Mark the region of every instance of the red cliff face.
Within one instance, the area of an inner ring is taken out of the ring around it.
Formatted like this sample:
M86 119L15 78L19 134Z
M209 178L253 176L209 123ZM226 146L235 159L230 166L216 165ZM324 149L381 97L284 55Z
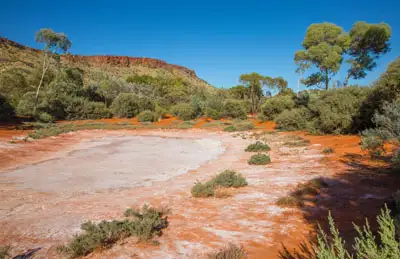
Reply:
M90 65L107 65L121 67L127 67L139 65L144 66L151 68L160 68L168 70L176 69L182 71L191 77L197 78L195 71L182 66L171 64L161 60L150 58L131 57L125 56L91 56L69 55L63 55L62 58L63 59L73 63L84 63Z
M138 65L145 66L151 68L160 68L171 71L175 69L175 70L179 70L185 73L189 76L195 79L199 79L196 75L195 71L182 66L171 64L161 60L150 58L131 57L123 56L88 56L72 55L66 54L68 55L62 55L60 59L68 61L72 63L83 63L83 64L99 66L107 65L119 67L128 67ZM0 37L0 45L10 46L18 48L22 50L28 50L36 52L41 52L41 50L35 49L21 44L13 41L6 38Z

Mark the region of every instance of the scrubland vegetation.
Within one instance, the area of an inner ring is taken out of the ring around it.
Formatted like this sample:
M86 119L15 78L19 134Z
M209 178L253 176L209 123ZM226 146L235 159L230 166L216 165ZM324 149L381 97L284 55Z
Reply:
M204 183L198 182L193 186L191 192L194 197L209 197L216 196L215 190L220 187L228 188L232 187L233 188L237 188L247 186L247 182L245 178L241 174L231 170L225 170L217 175L211 180Z
M210 259L243 259L247 258L247 256L245 250L240 246L235 245L233 244L229 244L227 247L220 250L216 252L208 254L207 258Z
M154 237L162 234L162 230L168 227L168 222L166 214L169 210L153 208L145 205L139 210L130 209L126 210L124 214L126 218L122 220L103 221L99 223L87 222L82 224L81 228L84 232L73 237L72 241L68 245L59 247L57 251L68 255L73 258L79 257L87 255L97 249L110 247L115 243L130 236L134 236L140 241L149 241Z

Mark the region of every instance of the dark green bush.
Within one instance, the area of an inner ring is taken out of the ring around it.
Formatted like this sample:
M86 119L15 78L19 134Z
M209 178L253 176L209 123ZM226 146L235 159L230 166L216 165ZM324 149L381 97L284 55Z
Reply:
M139 113L139 109L138 98L135 94L129 93L121 93L116 97L112 103L111 107L112 113L116 116L123 118L130 118L134 117Z
M31 116L35 115L33 114L35 98L35 92L27 92L27 93L23 95L20 99L16 109L16 113L19 115L27 116Z
M275 119L276 125L276 129L290 131L301 130L306 129L307 125L307 123L311 117L309 112L308 109L303 107L304 108L297 108L290 110L286 110L279 114Z
M218 111L214 109L207 107L209 108L206 108L205 116L211 118L215 120L217 120L221 118L221 113Z
M269 146L266 144L260 141L256 141L256 143L251 144L244 150L247 152L266 152L271 150Z
M281 113L285 110L290 110L294 108L295 106L295 101L294 101L292 96L290 95L284 95L282 96L275 96L267 99L265 103L261 106L261 111L263 115L266 120L274 120L277 115Z
M5 97L0 94L0 121L5 121L10 119L14 114L14 109Z
M41 113L38 116L38 120L41 122L47 123L54 122L54 118L49 114L45 112Z
M141 112L140 112L138 116L137 117L138 121L141 122L152 122L156 121L156 117L155 113L148 110L146 110Z
M89 119L96 119L109 118L112 116L111 111L107 108L106 107L104 103L98 102L94 102L85 100L83 109L83 113L82 118Z
M247 115L246 108L243 102L236 100L226 100L223 106L222 113L222 117L226 118L241 119L247 119Z
M165 215L166 211L149 207L145 204L141 210L135 210L129 209L124 213L126 219L122 220L104 221L99 223L87 222L82 224L81 228L84 232L78 235L76 235L68 245L58 248L59 252L65 253L72 257L77 257L86 256L98 248L108 248L118 241L131 236L136 236L141 241L146 241L152 239L154 236L161 235L163 229L167 228L168 224L167 218Z
M177 104L171 107L170 111L172 115L176 116L180 119L186 121L190 120L195 118L196 114L195 111L191 105L187 103L179 103L181 104Z
M269 155L259 153L252 156L251 157L248 161L248 164L253 165L265 165L270 163L271 161Z

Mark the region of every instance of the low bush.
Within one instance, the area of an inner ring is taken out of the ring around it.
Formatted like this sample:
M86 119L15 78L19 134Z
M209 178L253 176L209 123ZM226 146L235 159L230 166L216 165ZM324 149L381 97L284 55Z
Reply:
M228 100L230 99L226 100L223 106L222 113L222 117L226 118L239 119L247 119L247 114L246 109L243 103L243 102L236 100Z
M130 118L134 117L139 113L139 109L138 98L135 94L129 93L121 93L116 97L112 103L111 108L113 115L116 116L123 118Z
M207 258L210 259L246 259L247 257L247 255L243 247L232 244L229 244L228 247L226 247L216 252L211 253L207 255Z
M271 150L269 146L266 144L260 141L256 141L256 143L251 144L244 150L247 152L266 152Z
M215 187L214 187L212 182L200 183L202 182L198 182L192 187L191 192L193 196L194 197L203 198L210 197L214 196Z
M205 116L211 118L215 120L217 120L221 118L221 112L218 111L214 109L207 107L205 112Z
M139 210L128 209L124 214L126 218L123 220L103 221L99 223L87 222L82 224L81 228L84 232L78 235L75 235L72 240L68 245L60 247L58 251L62 253L65 253L72 257L77 257L86 256L98 248L108 248L118 241L131 236L137 237L139 241L145 241L150 240L155 236L162 234L162 230L168 227L168 221L165 215L167 211L163 209L156 209L145 205Z
M231 170L225 170L219 174L213 179L210 181L212 182L214 186L228 187L232 187L237 188L247 186L247 184L248 184L246 180L241 174Z
M170 109L171 114L178 117L180 119L186 121L190 120L195 118L196 114L195 111L191 105L187 103L182 103L172 106Z
M248 121L237 121L232 124L234 125L230 125L224 128L223 130L226 132L244 131L245 131L249 130L254 129L254 125L252 122Z
M152 122L156 121L156 117L155 113L148 110L146 110L141 112L140 112L138 116L137 117L138 121L141 122Z
M301 147L309 145L310 141L305 139L301 137L295 136L289 136L288 139L288 141L286 141L282 144L285 146L292 147Z
M45 112L41 113L38 116L38 120L41 122L47 123L54 122L54 118L49 114Z
M62 126L54 125L47 125L32 132L28 134L28 136L34 139L39 139L54 136L60 135L60 134L69 132L74 131L76 130L76 126L72 124L69 124L65 125L60 125Z
M261 153L250 156L252 157L248 160L248 164L253 165L265 165L270 163L271 161L270 156L265 154L259 154Z
M302 200L295 196L285 196L280 198L276 201L276 205L283 207L300 207L304 205L304 203Z
M218 198L216 194L216 189L223 187L224 188L237 188L247 186L247 182L245 178L240 174L234 171L230 170L225 170L217 175L209 181L205 183L198 182L192 187L191 192L194 197L210 197L214 196Z
M237 131L237 128L235 126L231 125L226 127L223 129L223 131L228 132L233 132Z

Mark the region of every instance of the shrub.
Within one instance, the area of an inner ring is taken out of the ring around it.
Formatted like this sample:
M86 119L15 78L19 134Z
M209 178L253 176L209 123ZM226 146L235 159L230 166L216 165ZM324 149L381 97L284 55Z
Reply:
M110 110L106 107L104 103L98 102L94 102L85 100L83 110L82 118L89 119L95 119L110 118L112 115Z
M306 129L308 120L310 119L310 114L308 110L308 109L304 108L298 108L290 110L286 110L279 114L275 119L276 124L276 129L284 130L288 131L301 130Z
M334 149L330 147L326 147L328 148L324 148L322 152L325 154L329 154L334 153Z
M196 117L195 111L191 105L187 103L179 103L181 104L177 104L171 107L170 111L173 115L178 117L180 119L185 121L193 119Z
M216 176L211 182L212 182L214 186L228 187L232 187L236 188L246 186L248 184L246 180L241 174L231 170L225 170Z
M69 132L74 131L76 130L76 126L72 124L68 124L66 125L59 125L61 126L55 125L47 125L32 132L28 134L28 136L34 139L38 139L45 138L47 137L60 135L60 134Z
M194 198L195 197L200 197L204 198L214 196L214 193L215 187L214 187L212 182L207 182L203 184L203 183L198 182L192 187L191 192Z
M261 106L261 110L265 120L274 120L277 115L281 113L285 110L290 110L294 108L295 107L295 103L292 96L289 96L285 95L283 96L275 96L267 99L265 103Z
M138 121L141 122L152 122L156 121L156 117L155 113L148 110L146 110L141 112L140 112L138 116L137 117Z
M158 105L156 105L155 112L154 111L155 115L155 120L157 120L167 118L168 114L167 110L163 108Z
M227 196L221 195L216 196L216 190L222 187L227 188L231 187L236 188L247 186L247 182L245 178L240 174L234 171L230 170L225 170L217 175L209 181L204 183L198 182L192 187L191 192L194 197L210 197L214 196L218 198L218 197Z
M23 95L19 101L17 106L16 111L18 115L29 116L33 116L34 105L35 99L35 92L27 92L27 93Z
M299 199L299 197L293 196L285 196L280 198L276 201L276 205L283 207L300 207L304 205L304 204L303 200Z
M248 161L248 164L253 165L265 165L270 163L271 161L270 157L268 155L264 154L256 154L252 156L251 157Z
M271 150L269 146L266 144L260 141L256 141L256 143L251 144L244 150L247 152L260 152L264 151L266 152Z
M216 252L211 253L207 255L208 259L243 259L247 258L247 255L243 247L232 244L229 244L229 246L220 250Z
M235 126L231 125L226 127L223 129L223 131L228 132L233 132L237 131L237 128Z
M102 247L107 248L111 246L119 240L123 239L130 236L136 236L141 241L146 241L151 239L157 235L161 235L162 229L167 228L168 224L165 210L155 209L145 205L139 210L128 209L124 214L126 218L123 220L103 221L99 223L87 222L82 224L81 228L84 232L75 236L67 246L63 246L58 249L61 252L66 253L72 257L79 257L88 255L96 249Z
M10 104L6 98L0 94L0 121L5 121L10 119L14 114L14 109Z
M131 93L121 93L116 97L112 103L111 108L112 111L114 115L119 117L126 118L131 118L136 116L139 112L139 110L138 99L136 95Z
M289 136L289 140L283 143L284 146L295 147L300 147L309 145L310 141L305 139L301 137L295 136Z
M45 112L41 113L40 113L38 117L38 120L41 122L47 123L54 122L54 118L49 114Z
M248 121L239 121L237 122L236 122L232 125L230 125L223 129L226 133L227 132L244 131L253 129L254 128L254 124Z
M138 102L139 112L146 111L146 110L151 111L155 111L156 106L154 102L149 98L144 96L140 96L139 98L138 96Z
M222 113L222 117L226 118L243 119L247 119L247 114L246 109L244 106L243 102L236 100L226 100L223 106Z
M221 113L218 111L214 109L207 107L205 113L206 117L213 118L211 119L217 120L221 118Z

